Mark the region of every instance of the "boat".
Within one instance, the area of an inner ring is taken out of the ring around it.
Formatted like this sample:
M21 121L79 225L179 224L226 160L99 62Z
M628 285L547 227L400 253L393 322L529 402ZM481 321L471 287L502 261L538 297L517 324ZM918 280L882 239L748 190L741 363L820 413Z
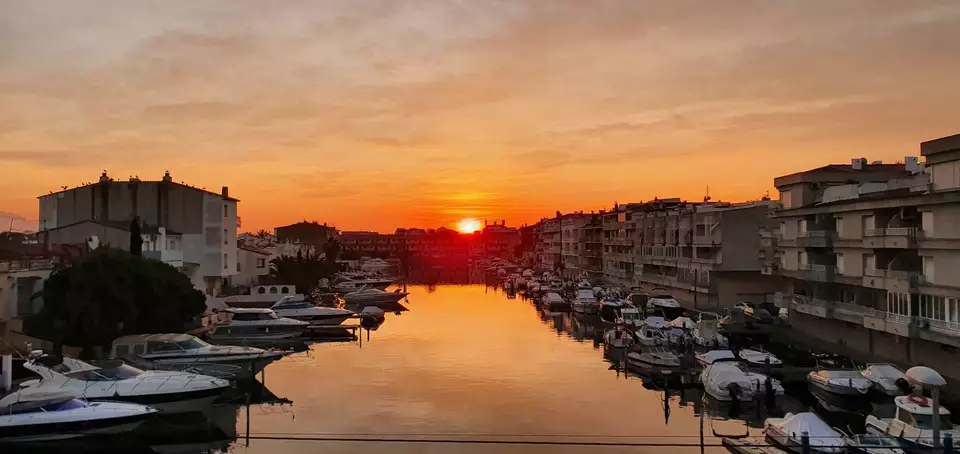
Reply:
M630 292L627 296L627 300L635 307L640 308L646 308L649 299L649 295L637 287L633 287Z
M308 322L311 326L316 325L338 325L356 314L352 311L345 309L329 307L320 307L313 304L308 301L290 296L285 296L270 308L280 317Z
M739 357L748 363L749 366L754 367L778 367L783 365L782 361L773 354L759 349L747 348L749 349L742 349L737 352Z
M573 303L573 311L584 314L598 314L600 311L600 304L595 297L592 289L588 288L584 289L582 288L577 291L577 293Z
M235 379L245 379L252 378L269 364L283 357L283 353L277 351L248 347L223 345L215 346L189 334L144 334L119 337L113 341L110 354L111 358L128 360L138 367L150 369L190 371L215 377Z
M896 396L908 394L912 388L903 371L891 364L881 363L870 363L861 373L864 377L872 382L873 390L881 394L889 396Z
M570 303L562 298L559 293L549 292L542 297L542 307L544 311L551 312L569 311L571 307Z
M845 437L845 442L850 452L860 454L903 454L906 452L896 438L874 433L869 434L859 434Z
M718 324L718 328L720 332L728 337L733 336L739 336L751 338L766 338L773 332L776 327L773 323L773 319L759 318L751 314L748 314L741 310L729 310L729 314L721 318Z
M345 294L343 298L346 304L353 305L392 303L397 303L409 294L398 289L393 292L387 292L383 290L375 288L364 288L354 292Z
M603 337L605 346L608 348L626 348L634 345L635 341L630 331L621 326L607 329L604 333Z
M764 423L764 434L777 445L790 451L801 452L802 442L802 434L808 434L810 450L815 453L844 453L847 449L847 444L843 434L830 426L814 413L810 412L795 413L788 413L782 418L767 418Z
M635 337L638 343L645 346L664 345L668 343L667 339L662 330L670 328L669 324L663 317L655 316L651 316L646 318L635 332Z
M42 379L23 382L19 391L0 399L0 407L41 394L62 391L87 400L128 402L148 405L164 413L181 413L198 411L207 407L230 386L230 381L199 374L174 371L145 371L118 360L108 360L96 365L65 356L60 362L56 357L35 352L23 366L39 375Z
M532 279L528 281L527 282L527 287L526 289L528 294L535 294L540 292L541 290L541 284L536 280Z
M549 280L549 291L558 293L562 293L564 290L564 286L563 281L557 278Z
M718 328L718 318L715 314L701 313L691 334L695 344L703 347L716 348L727 348L729 345L728 339L719 333Z
M675 298L668 294L661 293L659 294L655 294L648 299L647 304L648 309L662 312L666 318L671 319L677 318L683 314L683 308Z
M614 322L620 317L620 312L626 308L632 308L627 300L611 296L601 298L600 303L600 311L601 318L605 320L605 321ZM596 295L596 291L594 291L594 295Z
M807 381L812 391L819 391L838 396L864 396L871 390L873 382L865 377L861 373L848 359L840 357L822 357L817 359L817 365L815 370L807 374Z
M701 367L705 368L715 363L722 362L734 362L739 360L732 350L712 350L695 355L697 362Z
M141 404L118 402L91 402L76 398L72 394L61 391L53 391L48 393L28 393L24 395L16 395L20 400L11 400L0 408L0 447L5 443L28 443L72 439L93 435L106 435L126 433L135 429L157 413L157 410Z
M526 279L529 279L534 277L534 271L531 269L526 269L522 272L521 276Z
M354 292L366 288L370 288L384 290L394 283L392 279L378 278L369 278L357 276L341 275L331 286L334 291L344 293Z
M897 409L894 418L886 419L877 417L871 414L866 417L865 425L868 433L878 433L895 437L908 451L935 452L944 452L942 448L934 448L933 443L934 439L932 426L934 416L931 400L926 397L912 395L894 397L894 403ZM938 410L940 435L944 441L948 433L953 440L954 451L960 445L960 431L956 430L952 424L949 411L941 405Z
M741 360L730 350L713 350L695 355L696 361L700 367L706 368L716 364L735 364L754 385L753 392L754 395L763 395L767 392L767 388L774 393L776 398L780 398L786 394L781 382L767 375L750 370L750 366Z
M619 311L619 317L615 321L616 323L626 325L635 329L639 327L643 322L642 316L639 310L634 307L625 307Z
M378 307L374 306L367 306L361 310L360 314L361 321L365 321L368 323L382 323L385 319L385 311Z
M584 279L580 279L577 284L577 288L580 290L591 290L592 292L593 287L591 283Z
M212 340L217 342L244 341L269 341L288 340L300 337L308 329L309 323L302 321L279 317L272 309L230 308L218 312L219 321L214 330L207 336Z
M680 361L676 354L672 352L669 348L661 347L648 347L641 351L635 351L627 354L627 366L640 370L647 371L653 370L665 373L669 373L679 370L680 366Z
M705 392L718 401L727 402L736 400L743 401L752 401L754 397L754 390L760 388L758 384L734 363L728 362L715 362L705 368L701 374L701 379Z
M381 272L390 268L393 266L390 263L383 259L377 258L366 259L360 266L360 269L365 272Z

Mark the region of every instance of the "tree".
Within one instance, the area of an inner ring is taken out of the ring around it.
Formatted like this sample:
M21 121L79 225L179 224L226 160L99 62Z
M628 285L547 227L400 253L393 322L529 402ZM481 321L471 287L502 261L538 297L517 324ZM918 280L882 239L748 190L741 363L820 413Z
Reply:
M337 270L335 262L330 262L323 256L309 252L298 251L297 257L283 256L272 259L268 278L274 284L285 284L294 285L300 293L309 294L318 286L320 279L328 278L334 274Z
M264 239L268 238L271 234L267 231L264 229L260 229L254 233L254 236L259 239Z
M142 256L142 245L143 243L140 226L139 217L135 217L131 222L130 229L130 242L129 249L131 254L138 257Z
M335 263L339 256L341 248L339 241L335 239L332 239L327 241L324 245L324 252L326 260L331 263Z
M25 328L29 335L52 340L56 343L83 347L83 357L95 357L96 347L106 347L117 337L128 334L182 332L186 324L206 310L205 294L193 288L189 278L172 267L159 261L138 257L123 251L100 248L86 258L54 271L45 283L43 293L44 304L39 314L28 319Z

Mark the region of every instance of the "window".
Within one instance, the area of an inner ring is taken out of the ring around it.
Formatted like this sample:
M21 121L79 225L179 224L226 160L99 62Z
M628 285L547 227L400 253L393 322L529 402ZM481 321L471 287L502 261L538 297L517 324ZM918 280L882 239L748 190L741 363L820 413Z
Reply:
M169 243L169 250L175 250L176 248L176 244L174 240L170 240Z
M946 320L946 303L945 298L941 296L927 295L920 294L919 315L921 317L937 320Z
M808 257L806 251L798 251L798 265L799 267L803 267L807 266L808 262Z
M266 262L264 258L258 258L256 262L256 267L261 269L264 268L265 268L265 264Z
M228 269L228 256L227 254L223 254L223 269Z
M225 204L223 206L223 217L226 218L228 217L228 206L229 205Z
M271 294L276 294L277 292L277 288L275 287L270 287L269 292Z
M887 311L893 314L908 316L910 315L910 294L903 293L887 292Z
M837 273L841 275L845 274L844 273L844 254L842 253L837 253L836 256L836 261Z
M133 346L133 354L136 355L142 355L145 351L145 346L142 344L138 344Z
M779 233L782 237L785 234L786 230L786 222L784 221L780 221Z
M147 351L151 353L174 352L178 352L182 349L175 343L171 342L155 342L147 341Z
M836 218L835 221L835 225L836 235L839 239L844 237L843 224L843 218Z
M228 237L228 231L227 229L223 229L223 244L225 245L229 244Z
M925 236L930 237L934 235L934 216L933 212L922 212L922 229Z
M780 258L780 264L781 268L786 269L787 267L787 256L786 254L782 254Z
M922 258L923 275L927 282L934 283L934 257L924 256Z
M259 294L265 294L266 292L265 288L261 287L257 290L258 295Z
M118 345L115 350L115 357L120 358L127 356L130 354L130 347L127 345Z
M288 287L285 286L281 288L280 291L281 294L285 294L289 293L289 291Z

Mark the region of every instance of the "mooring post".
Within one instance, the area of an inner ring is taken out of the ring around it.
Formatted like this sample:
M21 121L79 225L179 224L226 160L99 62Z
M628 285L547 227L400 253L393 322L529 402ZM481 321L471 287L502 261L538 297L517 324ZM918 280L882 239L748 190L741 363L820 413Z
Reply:
M943 435L943 450L944 454L954 454L953 443L953 437L952 433L948 432Z
M2 360L0 360L0 372L2 372L2 385L4 392L8 392L12 391L12 355L2 355Z
M803 454L810 454L811 452L809 434L806 430L801 435L801 450Z

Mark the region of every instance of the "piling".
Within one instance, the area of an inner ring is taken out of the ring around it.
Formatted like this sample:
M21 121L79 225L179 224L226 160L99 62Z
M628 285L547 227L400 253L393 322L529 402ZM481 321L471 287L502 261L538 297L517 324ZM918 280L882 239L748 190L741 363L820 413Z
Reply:
M810 440L808 432L804 431L801 436L801 452L804 454L811 454Z
M4 392L8 392L12 391L12 355L2 355L0 362L0 373L2 373L2 387Z
M944 454L954 454L953 443L953 437L952 433L948 432L943 435L943 450Z

